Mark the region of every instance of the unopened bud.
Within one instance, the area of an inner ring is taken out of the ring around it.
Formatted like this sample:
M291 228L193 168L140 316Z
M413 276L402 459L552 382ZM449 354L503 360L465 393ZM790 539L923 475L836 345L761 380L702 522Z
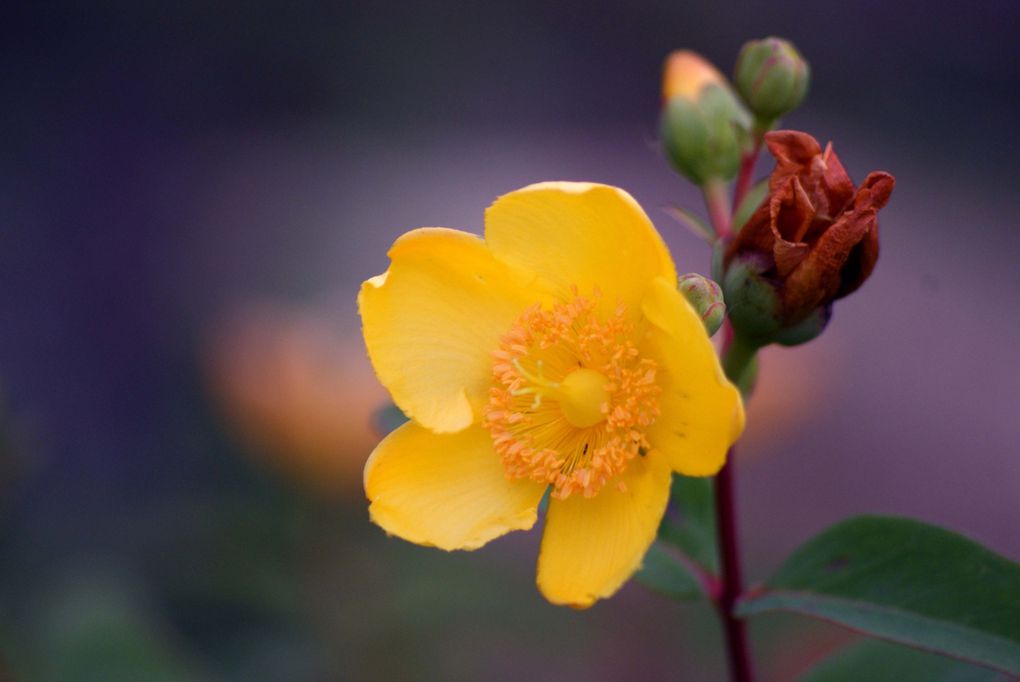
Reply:
M775 336L775 342L784 346L796 346L812 340L821 334L828 324L832 316L832 303L822 305L816 308L803 320L795 325L783 329Z
M768 266L761 257L754 254L746 254L731 262L725 273L722 286L729 305L729 316L734 329L746 340L757 346L775 343L786 346L795 346L814 339L824 330L831 318L831 303L824 303L806 313L804 317L792 323L784 317L783 298L773 279L762 274Z
M742 48L737 60L734 81L738 91L758 120L771 125L775 120L796 108L803 101L809 85L809 66L790 42L776 37L770 37L760 40L749 41Z
M664 67L662 91L663 105L661 124L662 141L668 158L679 172L700 186L713 179L728 180L735 176L740 164L742 142L750 125L750 116L740 103L725 78L711 64L695 53L688 51L678 51L670 55Z
M746 339L754 341L756 345L765 345L773 340L782 327L781 310L781 301L778 293L768 280L762 276L767 266L763 260L753 255L749 255L731 261L725 271L721 282L729 308L729 316L734 328Z
M678 288L680 292L700 316L709 336L713 336L722 324L726 314L726 309L721 288L717 283L710 279L698 274L691 273L681 276L678 281Z
M693 100L697 99L702 89L708 84L726 84L726 78L710 63L698 54L688 50L680 50L670 54L666 61L663 71L662 91L663 103L667 102L674 97L681 96Z

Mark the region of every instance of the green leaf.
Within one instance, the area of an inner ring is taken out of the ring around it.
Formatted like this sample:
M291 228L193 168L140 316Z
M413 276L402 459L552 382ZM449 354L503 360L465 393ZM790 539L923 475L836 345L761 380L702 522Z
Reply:
M973 666L958 660L878 640L864 640L839 651L813 667L803 675L797 678L797 682L882 682L1008 682L1008 678L999 672Z
M693 571L693 567L685 566L681 560L674 556L661 543L655 542L644 557L642 569L634 576L640 583L652 590L670 598L681 600L695 600L703 593L702 585Z
M791 611L823 619L878 637L937 652L1015 674L1020 674L1020 566L957 534L910 519L865 516L840 523L819 535L794 553L764 587L745 596L738 605L737 615L746 616L769 611Z
M764 200L768 192L768 178L760 181L751 187L742 200L734 213L732 224L732 229L734 233L738 233L747 222L751 216L760 206Z
M693 234L709 243L713 243L717 238L716 231L701 218L690 210L676 206L666 206L665 211L672 217L689 229Z
M719 565L714 507L713 479L689 477L675 474L672 481L670 510L659 529L660 539L676 547L711 574L717 574Z
M380 437L383 437L408 421L407 417L395 404L389 403L376 409L373 414L373 424Z

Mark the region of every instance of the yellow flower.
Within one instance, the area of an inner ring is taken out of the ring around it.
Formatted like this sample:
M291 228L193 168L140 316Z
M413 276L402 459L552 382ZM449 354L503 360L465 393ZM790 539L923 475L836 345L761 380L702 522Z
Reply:
M447 228L422 228L403 235L392 245L389 271L365 282L358 297L366 346L379 378L411 421L384 438L366 464L364 479L372 520L392 535L445 550L477 548L508 531L532 528L545 490L552 490L536 573L539 589L549 601L583 608L614 593L638 568L667 507L672 471L694 476L712 476L723 466L727 449L743 430L744 412L737 390L726 380L699 317L677 291L675 268L666 246L639 205L625 191L605 185L557 182L532 185L499 198L486 212L485 238Z

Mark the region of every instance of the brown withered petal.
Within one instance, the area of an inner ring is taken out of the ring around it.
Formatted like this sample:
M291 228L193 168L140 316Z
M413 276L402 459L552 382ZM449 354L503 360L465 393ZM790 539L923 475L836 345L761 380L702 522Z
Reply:
M769 180L769 195L727 247L725 258L727 266L737 254L751 253L768 258L774 266L765 275L775 279L781 292L783 318L792 323L804 317L819 306L849 294L860 286L873 270L879 251L877 213L888 201L894 185L893 176L883 172L871 173L857 191L830 144L824 150L812 136L796 131L774 131L765 135L765 142L778 163Z
M770 190L774 190L791 177L799 178L817 213L834 219L836 215L844 210L854 194L853 183L829 143L823 151L816 139L803 132L788 130L771 131L765 135L765 143L777 161L777 166L770 179Z
M836 295L837 299L845 296L859 288L872 272L877 261L879 250L879 236L878 223L876 218L860 243L850 254L841 272L841 286ZM855 199L855 206L862 201L868 202L876 213L888 203L896 181L892 175L884 172L871 172L862 184ZM862 199L861 195L867 189L867 197Z
M876 172L869 175L856 194L852 206L822 234L803 261L787 278L784 294L784 308L792 312L810 310L822 304L839 298L856 289L873 269L878 254L877 213L888 201L894 185L893 176L883 172ZM855 256L851 271L843 272L850 263L851 255Z
M724 264L728 265L733 256L741 252L771 253L775 239L771 224L771 217L772 205L775 200L775 192L771 191L764 202L760 205L726 247Z
M782 278L786 277L807 257L810 247L805 238L812 225L815 215L814 207L798 178L792 177L770 197L769 204L770 219L769 228L774 239L772 249L778 275Z

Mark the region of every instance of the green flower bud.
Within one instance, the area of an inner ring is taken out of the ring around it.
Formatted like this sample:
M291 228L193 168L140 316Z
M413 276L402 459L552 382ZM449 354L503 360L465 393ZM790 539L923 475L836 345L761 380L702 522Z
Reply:
M724 302L722 290L716 282L699 274L692 273L681 276L678 281L678 288L680 292L700 316L709 336L713 336L723 323L726 313L726 306Z
M735 70L734 82L739 93L759 121L766 123L768 128L778 118L796 108L803 101L809 85L809 66L790 42L776 37L770 37L762 40L748 41L739 54Z
M793 326L785 328L776 335L775 342L784 346L796 346L812 340L821 334L831 318L833 307L829 304L820 306L813 311L807 318Z
M759 347L774 343L786 346L795 346L814 339L825 329L831 317L831 304L822 304L803 319L791 325L784 317L782 294L775 281L763 274L768 267L764 260L754 255L746 254L731 262L722 280L722 287L725 298L729 305L729 317L735 331L752 344Z
M771 342L782 328L780 296L773 284L762 275L768 265L751 254L732 261L726 269L721 282L725 299L728 303L730 320L734 328L742 337L754 342L754 345L763 346Z
M672 53L666 63L663 81L663 109L661 121L661 137L667 156L676 169L694 183L702 185L712 179L731 180L739 169L742 149L751 123L750 117L723 77L712 65L696 54L688 51Z

